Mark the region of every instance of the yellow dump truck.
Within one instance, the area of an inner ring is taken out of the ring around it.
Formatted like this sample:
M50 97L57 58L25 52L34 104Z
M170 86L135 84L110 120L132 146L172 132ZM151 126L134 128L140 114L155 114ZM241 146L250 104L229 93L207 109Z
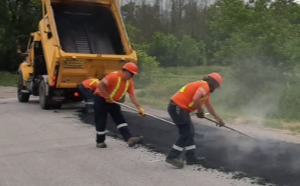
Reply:
M77 88L80 82L89 77L97 77L100 79L108 73L112 71L119 70L126 62L130 61L137 62L137 57L136 53L132 48L129 41L120 12L118 0L43 0L42 3L43 16L39 23L38 31L32 33L28 43L25 60L19 66L18 100L21 102L28 102L30 95L39 96L40 107L44 109L55 108L60 108L62 104L72 101L82 101Z

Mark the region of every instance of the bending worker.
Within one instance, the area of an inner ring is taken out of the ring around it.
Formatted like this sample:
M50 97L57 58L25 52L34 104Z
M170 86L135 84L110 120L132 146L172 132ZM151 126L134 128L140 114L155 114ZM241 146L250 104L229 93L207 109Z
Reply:
M186 160L187 165L199 164L204 160L196 155L196 148L194 140L194 128L193 124L191 120L190 113L196 110L198 111L196 115L200 118L204 118L204 114L203 105L205 105L208 111L216 120L221 126L225 124L218 115L212 105L210 98L210 94L214 92L215 89L220 87L222 83L222 78L219 73L214 72L205 77L200 81L193 82L188 84L183 87L174 95L172 97L168 106L168 112L170 116L176 125L179 133L179 137L169 152L166 158L166 162L171 164L179 168L183 168L184 164L179 158L180 155L185 148L185 152Z
M93 112L94 96L94 92L96 89L100 81L99 79L95 78L89 78L81 82L78 86L79 91L81 94L84 100L85 104L86 111L87 113L92 112Z
M95 111L95 125L97 134L96 139L97 147L102 148L106 148L105 137L106 131L107 117L108 113L110 114L117 127L123 138L128 144L131 147L138 143L142 142L143 136L133 137L129 130L128 125L123 116L121 110L120 106L114 102L122 99L126 92L128 93L132 103L135 105L141 115L146 115L144 110L139 103L136 97L134 90L134 84L132 79L134 75L138 73L138 68L136 64L132 62L128 62L123 66L121 71L117 71L109 73L106 77L101 80L95 92L95 103L94 107Z

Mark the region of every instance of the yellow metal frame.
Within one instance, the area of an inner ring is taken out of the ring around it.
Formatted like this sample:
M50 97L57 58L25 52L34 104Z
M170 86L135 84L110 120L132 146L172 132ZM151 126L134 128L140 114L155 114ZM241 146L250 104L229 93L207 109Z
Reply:
M19 72L23 73L22 74L23 80L23 86L26 86L27 83L30 79L33 73L33 62L35 54L34 53L34 47L30 45L32 45L33 41L40 41L41 39L39 32L35 32L30 34L30 36L33 38L28 42L27 47L27 52L26 50L27 56L24 62L21 63L19 67Z
M121 15L119 6L116 0L43 0L42 4L43 6L43 18L39 24L39 29L41 33L41 41L42 41L48 74L48 80L49 84L52 84L55 69L58 64L59 68L59 74L56 85L57 88L76 88L79 83L87 77L93 77L102 78L109 72L121 69L124 63L130 61L137 62L137 55L130 45L129 41ZM56 26L51 5L51 3L77 3L75 2L97 3L107 5L112 11L118 26L122 43L125 50L126 55L110 55L90 54L68 53L64 52L61 48ZM52 38L47 38L47 32L52 32ZM71 60L75 68L71 68L68 64Z

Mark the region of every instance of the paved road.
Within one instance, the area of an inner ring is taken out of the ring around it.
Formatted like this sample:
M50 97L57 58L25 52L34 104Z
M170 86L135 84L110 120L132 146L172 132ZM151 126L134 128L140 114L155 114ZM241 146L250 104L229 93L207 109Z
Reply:
M187 185L220 186L234 185L238 186L257 185L255 180L246 178L238 179L234 179L237 174L225 173L212 169L208 169L196 166L186 166L183 170L175 169L164 162L164 155L155 151L165 152L166 148L155 143L162 141L164 135L169 135L169 128L166 128L167 131L157 131L156 135L151 137L146 135L146 144L153 145L153 150L141 146L137 148L130 148L121 140L110 137L106 140L109 145L107 149L96 149L94 139L95 135L94 126L83 123L78 117L78 109L83 105L66 105L60 110L41 110L36 99L31 99L29 103L18 103L14 97L10 99L0 99L0 114L1 118L0 125L0 186L47 186L118 186L167 186L171 185L178 186ZM142 126L132 128L134 133L139 133L138 128L142 129L143 123L138 123ZM135 121L136 115L128 113L128 116L132 117L131 121ZM169 146L172 141L168 139L165 143L165 146ZM81 115L91 119L92 115ZM155 122L147 119L143 121ZM133 122L133 126L138 124Z
M195 139L198 154L205 157L207 160L203 165L204 168L219 170L228 173L235 173L234 177L237 178L249 177L258 179L254 183L263 185L271 183L279 185L300 186L300 144L274 140L267 138L252 139L226 129L213 126L203 125L195 125L196 134ZM145 117L138 117L136 113L124 112L128 122L131 126L132 131L136 134L140 134L145 136L144 144L156 152L160 152L166 154L169 149L172 145L177 135L177 131L175 127L164 122L161 122L153 118ZM93 115L79 114L84 122L93 124ZM115 131L114 125L110 125L110 130Z

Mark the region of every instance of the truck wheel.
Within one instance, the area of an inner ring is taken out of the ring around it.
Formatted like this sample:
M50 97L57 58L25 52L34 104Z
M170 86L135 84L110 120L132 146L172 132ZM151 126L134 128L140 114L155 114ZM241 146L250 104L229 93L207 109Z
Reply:
M49 101L50 103L49 94L47 97L46 90L47 92L46 87L48 86L44 80L41 80L39 88L39 102L42 109L49 109L51 105L50 105Z
M24 85L23 87L23 77L21 72L20 71L19 77L17 90L18 96L18 101L21 102L28 102L29 100L30 94L25 91L28 91Z

